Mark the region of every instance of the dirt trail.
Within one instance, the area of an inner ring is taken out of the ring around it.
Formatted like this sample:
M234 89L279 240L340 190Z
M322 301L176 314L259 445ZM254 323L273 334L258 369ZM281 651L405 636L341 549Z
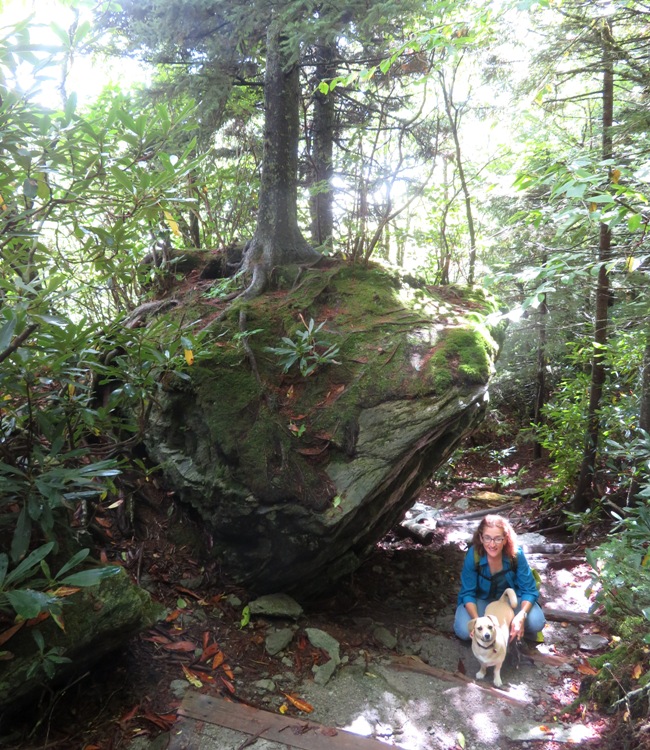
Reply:
M505 684L501 691L491 687L491 671L486 682L473 679L478 666L468 644L459 642L451 630L463 546L471 536L477 520L453 523L454 508L442 514L433 545L425 547L396 538L385 542L337 597L307 611L297 629L320 628L340 641L344 662L326 685L318 685L310 675L292 673L288 666L295 663L296 649L288 648L267 675L269 691L255 696L257 706L277 711L278 693L292 693L313 706L313 713L292 712L302 720L345 729L409 750L450 750L454 748L485 750L534 747L538 750L554 750L566 744L596 748L607 721L588 707L576 702L587 657L580 647L597 625L550 621L545 630L545 644L520 649L510 657L502 672ZM531 553L532 561L543 577L542 595L545 607L585 614L591 604L585 592L589 582L588 568L579 554L565 555L558 565L560 545L531 534L522 536L522 545L536 551L548 546L553 554ZM247 736L219 726L184 718L170 750L193 748L204 750L242 746ZM259 750L278 750L288 745L257 738L253 746ZM264 629L276 627L274 622L257 623Z
M305 742L317 724L351 731L406 750L558 750L567 743L602 750L613 746L598 738L609 730L607 719L577 700L586 662L585 637L597 635L597 625L549 621L544 644L507 662L502 671L504 689L491 688L491 672L482 684L473 679L478 667L469 647L451 633L464 548L478 520L457 522L459 516L485 506L464 498L479 487L460 485L453 493L433 486L419 500L439 517L426 546L397 534L387 535L367 562L328 599L311 603L297 620L255 616L242 628L242 615L249 593L224 583L216 570L193 558L193 548L170 542L167 530L169 514L163 505L141 521L147 532L117 541L112 554L139 573L141 583L168 606L171 617L130 644L124 653L90 672L56 698L46 712L47 735L5 743L7 748L82 748L100 750L237 750L251 745L255 750L278 750L293 745L289 727L280 743L182 716L184 696L194 692L277 714L286 707L287 726L298 723ZM554 549L550 554L531 553L531 561L542 573L544 607L585 613L588 609L589 570L579 550L560 556L552 543L526 535L521 539L533 549ZM337 641L341 662L325 685L315 681L313 668L322 667L330 657L307 638L310 629L322 630ZM527 498L508 511L520 533L538 510L535 501ZM290 642L273 656L266 648L268 636L278 630L289 630ZM343 735L320 733L320 747L340 748ZM299 709L305 703L314 708L310 713Z

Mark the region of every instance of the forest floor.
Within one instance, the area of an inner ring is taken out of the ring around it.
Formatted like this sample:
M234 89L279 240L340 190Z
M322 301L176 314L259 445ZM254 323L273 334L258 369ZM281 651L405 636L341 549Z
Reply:
M304 628L319 628L338 640L344 664L378 680L406 653L418 664L436 665L457 679L454 688L442 682L435 711L449 714L438 727L427 727L431 740L407 738L403 722L377 719L370 730L388 745L456 750L489 747L558 750L568 741L595 750L629 747L622 739L620 718L601 714L581 696L581 680L592 672L580 643L586 635L604 635L597 623L548 622L544 644L524 650L517 670L511 660L504 670L505 691L516 700L518 685L535 684L531 712L538 734L516 739L500 736L492 743L487 728L476 730L476 700L462 698L460 712L451 710L449 690L467 691L477 666L470 648L450 634L464 543L477 521L457 525L453 518L486 507L472 496L485 489L513 496L518 489L543 487L547 474L546 464L532 462L526 451L493 453L476 450L455 466L447 481L432 479L418 501L440 512L442 521L429 544L423 546L395 530L378 543L373 555L327 599L310 603L296 623L284 623L296 632L291 645L274 657L265 649L266 635L276 626L269 618L255 617L243 625L242 615L249 593L224 581L215 566L196 559L193 548L169 541L170 518L177 524L179 511L161 492L159 502L141 506L134 534L120 534L106 518L105 530L115 541L105 550L109 560L118 560L167 607L168 617L61 692L47 698L3 740L8 748L78 748L86 750L165 750L186 721L177 714L187 689L276 713L343 727L348 723L350 706L340 707L335 694L338 687L320 690L314 686L312 667L327 661L327 654L310 644ZM546 568L542 588L543 606L585 613L589 605L589 569L584 560L584 546L597 543L598 539L576 541L553 530L546 538L569 554ZM551 524L535 498L522 498L506 511L520 534ZM502 724L518 709L492 687L488 671L489 701ZM186 748L246 747L246 736L234 744L190 742ZM408 671L399 678L414 685L424 676ZM578 736L568 731L575 725L587 729ZM260 741L256 747L281 747ZM192 731L201 732L204 723L195 724ZM564 734L552 730L562 724Z

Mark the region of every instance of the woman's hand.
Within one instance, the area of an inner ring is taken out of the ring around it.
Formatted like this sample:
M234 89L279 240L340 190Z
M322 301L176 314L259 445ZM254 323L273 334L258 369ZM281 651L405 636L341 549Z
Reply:
M524 628L526 616L526 612L522 611L516 614L511 623L510 630L510 641L515 640L513 639L521 640L523 636L524 632Z

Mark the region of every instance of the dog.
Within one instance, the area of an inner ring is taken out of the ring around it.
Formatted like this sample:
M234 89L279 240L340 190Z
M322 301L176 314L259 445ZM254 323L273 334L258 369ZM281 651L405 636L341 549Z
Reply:
M514 609L518 604L516 592L508 587L498 601L488 604L484 616L472 619L467 625L472 643L472 652L482 666L476 675L477 680L485 678L487 667L494 667L494 684L497 688L502 686L500 671L506 656L510 633L510 625L514 617Z

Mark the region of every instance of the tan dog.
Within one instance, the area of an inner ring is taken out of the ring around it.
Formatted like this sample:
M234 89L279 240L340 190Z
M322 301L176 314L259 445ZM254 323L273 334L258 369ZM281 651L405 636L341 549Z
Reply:
M472 642L472 651L482 666L476 675L476 679L484 679L487 667L494 666L494 685L499 688L502 684L500 673L501 667L505 659L510 635L510 625L514 617L514 609L517 605L517 595L513 589L507 588L499 600L488 604L484 616L473 619L468 623L468 628Z

